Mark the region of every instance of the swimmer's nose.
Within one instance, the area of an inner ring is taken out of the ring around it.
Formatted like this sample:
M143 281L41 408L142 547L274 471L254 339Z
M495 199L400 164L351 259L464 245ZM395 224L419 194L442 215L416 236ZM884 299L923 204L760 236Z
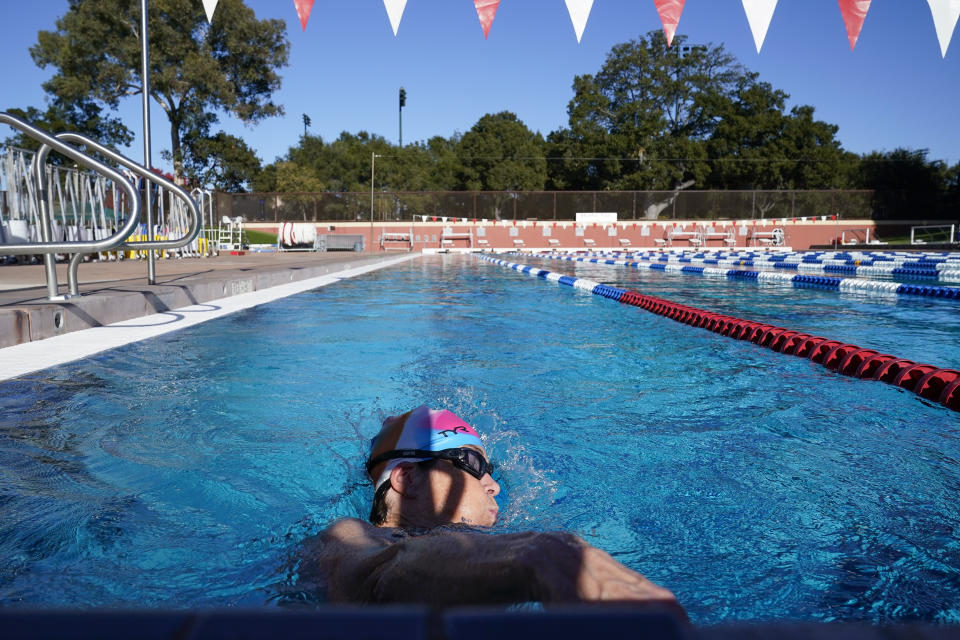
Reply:
M485 474L481 480L481 484L488 493L493 496L497 496L500 492L500 485L494 480L490 474Z

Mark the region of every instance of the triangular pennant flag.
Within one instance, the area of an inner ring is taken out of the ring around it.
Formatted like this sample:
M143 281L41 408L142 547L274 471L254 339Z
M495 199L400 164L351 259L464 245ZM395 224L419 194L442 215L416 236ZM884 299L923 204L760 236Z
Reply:
M203 0L203 4L208 20L208 22L212 22L213 15L219 0Z
M303 31L305 31L314 3L314 0L294 0L294 2L296 9Z
M866 16L871 4L871 0L838 0L839 5L846 28L850 45L851 51L854 49L863 25Z
M396 36L398 32L399 25L401 21L407 0L384 0L384 4L389 17L394 34Z
M488 38L490 30L496 14L500 0L473 0L484 32L485 39Z
M577 36L578 43L580 43L584 31L593 5L593 0L565 0L566 5Z
M940 44L942 56L945 58L956 24L960 15L960 0L927 0L932 13L938 38Z
M759 54L766 36L778 0L741 0L754 37L756 48Z
M654 0L658 12L662 23L668 46L672 46L672 41L684 8L685 0Z

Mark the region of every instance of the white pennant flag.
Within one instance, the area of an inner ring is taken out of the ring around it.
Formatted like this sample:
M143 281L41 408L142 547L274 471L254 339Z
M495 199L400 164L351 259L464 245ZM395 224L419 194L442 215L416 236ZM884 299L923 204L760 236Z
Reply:
M945 58L956 24L960 15L960 0L927 0L931 10L933 17L942 55Z
M217 5L219 0L203 0L203 4L208 20L208 22L212 22L212 18Z
M565 0L567 8L577 36L578 44L581 40L593 5L593 0Z
M388 14L394 34L397 35L399 26L401 21L407 0L384 0L384 4Z
M758 54L759 54L766 36L771 20L777 4L777 0L741 0L748 19L754 38Z

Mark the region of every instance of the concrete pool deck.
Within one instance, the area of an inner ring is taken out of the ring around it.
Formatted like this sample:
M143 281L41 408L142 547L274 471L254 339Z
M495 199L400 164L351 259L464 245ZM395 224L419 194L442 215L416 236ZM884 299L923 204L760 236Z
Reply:
M397 255L328 252L324 253L264 253L233 256L225 253L213 258L169 260L156 260L156 285L147 285L147 264L145 260L126 260L119 262L96 262L81 264L79 268L80 296L61 302L48 302L43 264L0 266L0 348L48 338L70 332L109 324L285 284L396 259ZM59 263L57 269L61 295L66 292L66 263Z
M196 324L418 257L420 252L398 254L306 253L225 255L205 259L157 260L155 285L147 284L145 260L81 264L79 274L81 295L59 302L47 301L43 265L0 265L0 380L6 380ZM64 280L66 265L58 265L58 276Z

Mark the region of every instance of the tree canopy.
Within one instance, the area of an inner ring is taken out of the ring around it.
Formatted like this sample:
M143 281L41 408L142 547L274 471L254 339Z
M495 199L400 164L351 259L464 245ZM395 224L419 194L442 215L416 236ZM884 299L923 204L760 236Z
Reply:
M171 159L178 179L205 165L198 160L199 150L224 139L211 131L218 122L218 112L229 112L247 124L284 112L272 99L272 95L280 86L279 69L287 64L289 45L283 20L258 20L251 9L240 0L220 0L214 21L208 23L201 3L191 0L151 0L149 5L150 49L150 95L166 113L170 126ZM37 44L30 49L33 59L42 68L52 66L57 72L44 86L56 104L87 105L116 109L123 97L143 94L140 76L140 9L137 0L70 0L67 13L57 20L55 31L39 31Z

